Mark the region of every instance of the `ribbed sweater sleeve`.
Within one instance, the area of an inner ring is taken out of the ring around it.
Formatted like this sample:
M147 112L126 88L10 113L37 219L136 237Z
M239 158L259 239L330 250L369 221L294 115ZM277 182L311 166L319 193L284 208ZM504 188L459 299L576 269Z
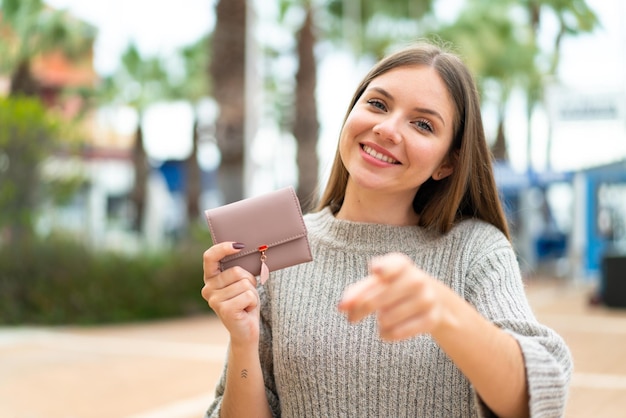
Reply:
M557 335L537 322L526 300L514 253L507 240L496 228L478 221L464 221L443 236L415 226L402 227L339 221L327 209L305 217L313 258L312 262L273 272L269 280L260 291L262 324L259 352L264 371L266 391L275 416L291 417L491 417L463 374L427 334L390 344L379 339L375 317L369 317L357 324L351 324L336 309L345 287L367 276L367 264L372 257L391 252L404 252L419 266L444 283L475 306L479 312L515 337L522 347L530 391L530 409L534 417L555 417L562 413L571 364L567 347ZM224 386L222 378L207 416L217 418Z
M472 241L467 244L473 249L474 257L470 265L467 286L467 297L481 314L513 336L517 341L523 353L530 400L530 416L536 418L561 417L564 413L572 370L572 361L570 352L562 338L552 330L538 323L526 299L518 263L508 241L490 226L473 226Z

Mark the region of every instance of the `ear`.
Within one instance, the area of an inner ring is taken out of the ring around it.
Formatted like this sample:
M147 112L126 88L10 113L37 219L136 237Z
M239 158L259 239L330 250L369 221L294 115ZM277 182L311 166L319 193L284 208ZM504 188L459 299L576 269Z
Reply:
M449 156L435 171L432 175L432 178L437 181L441 180L451 175L454 171L454 165Z

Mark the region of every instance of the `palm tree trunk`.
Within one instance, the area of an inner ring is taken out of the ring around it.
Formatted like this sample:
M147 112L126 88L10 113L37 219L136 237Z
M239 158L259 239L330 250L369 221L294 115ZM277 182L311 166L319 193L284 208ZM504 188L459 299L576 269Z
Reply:
M39 87L37 81L34 79L30 70L30 62L27 60L22 60L11 77L9 96L17 96L19 95L33 97L38 95L39 91Z
M192 152L185 162L186 182L186 195L187 221L189 225L195 222L199 217L200 212L199 203L201 192L201 173L198 161L198 144L199 140L198 123L197 116L194 123Z
M313 207L316 199L315 195L318 181L318 161L317 148L319 128L316 100L316 79L317 75L314 51L315 41L312 6L308 5L304 23L299 32L297 49L299 62L299 67L296 75L295 114L293 132L298 145L297 154L297 160L299 179L297 193L304 211Z
M136 131L135 140L132 156L135 178L134 186L131 195L131 199L135 213L132 224L133 230L141 233L143 230L144 219L146 204L146 193L149 171L149 164L143 141L143 133L141 125L141 113Z
M244 142L246 114L245 103L245 82L247 14L247 0L219 0L216 7L216 24L213 35L212 56L209 72L212 79L213 93L219 109L215 132L217 143L221 153L221 162L218 172L218 184L223 196L224 203L234 202L243 198L244 151Z
M492 152L494 157L496 161L508 161L508 155L506 145L505 131L504 124L504 116L499 117L496 138L495 142L492 147Z

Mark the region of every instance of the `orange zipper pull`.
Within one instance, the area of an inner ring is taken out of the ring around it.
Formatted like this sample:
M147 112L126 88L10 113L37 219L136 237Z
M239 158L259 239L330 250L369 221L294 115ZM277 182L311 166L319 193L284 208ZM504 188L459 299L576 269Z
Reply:
M267 258L267 257L265 253L267 251L268 247L267 245L263 245L258 247L258 251L262 254L260 258L261 264L260 281L262 285L268 280L269 276L269 269L266 263L265 262Z

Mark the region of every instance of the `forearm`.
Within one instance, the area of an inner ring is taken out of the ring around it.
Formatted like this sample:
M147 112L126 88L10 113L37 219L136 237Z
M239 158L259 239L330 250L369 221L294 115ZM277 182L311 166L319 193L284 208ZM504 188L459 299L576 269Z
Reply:
M228 356L228 369L226 379L226 384L221 407L220 417L224 418L235 417L248 417L252 416L261 418L272 416L266 395L264 381L257 348L253 347L234 347L230 346Z
M494 413L501 417L528 417L528 390L523 355L516 340L480 315L473 306L454 294L451 302L443 325L433 336L439 345L470 381L480 397Z

